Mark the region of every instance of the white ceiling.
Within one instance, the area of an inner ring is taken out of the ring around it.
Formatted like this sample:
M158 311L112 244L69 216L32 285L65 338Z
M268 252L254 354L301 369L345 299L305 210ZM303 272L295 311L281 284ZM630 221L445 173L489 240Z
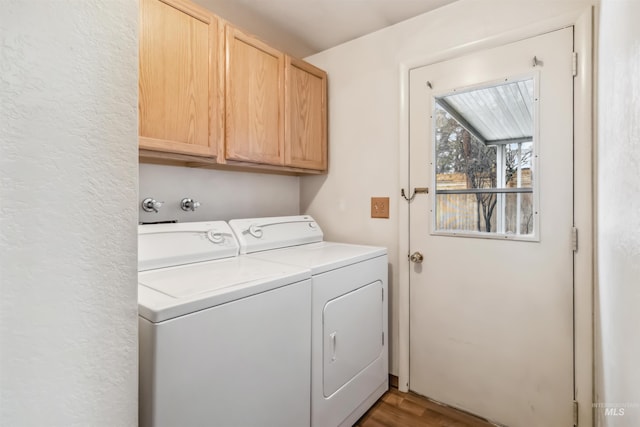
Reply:
M215 13L247 31L251 32L274 46L295 56L305 57L377 30L410 18L450 3L456 0L195 0Z

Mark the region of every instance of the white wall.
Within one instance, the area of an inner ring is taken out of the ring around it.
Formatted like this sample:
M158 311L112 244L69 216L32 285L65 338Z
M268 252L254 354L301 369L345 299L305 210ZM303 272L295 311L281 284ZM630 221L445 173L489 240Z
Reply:
M598 338L596 342L596 400L599 404L596 414L600 426L635 427L640 425L640 339L638 331L640 323L640 182L637 177L640 166L640 25L640 2L633 0L603 0L601 7L599 59L598 100L598 199L597 203L598 239L598 275L596 321ZM618 408L618 415L606 414L606 410Z
M235 218L299 215L299 196L300 190L299 177L273 174L203 169L151 164L140 164L139 173L139 198L137 205L141 222L163 221L176 219L180 222L211 220L229 220ZM149 213L141 210L141 201L148 197L165 202L158 213ZM194 211L185 212L180 207L180 202L185 196L201 202L201 206Z
M0 17L0 284L0 425L14 426L137 426L137 273L136 269L137 129L137 1L61 0L55 1L19 0L2 2Z
M329 239L387 246L389 250L390 267L391 372L398 374L398 268L407 255L398 253L399 229L398 225L400 180L399 171L400 63L414 63L421 58L434 58L445 51L470 49L499 34L521 32L527 27L543 21L563 22L561 17L584 10L589 1L529 1L462 0L312 56L306 59L329 73L329 175L301 178L301 211L316 217ZM371 196L390 196L391 216L389 220L369 219Z

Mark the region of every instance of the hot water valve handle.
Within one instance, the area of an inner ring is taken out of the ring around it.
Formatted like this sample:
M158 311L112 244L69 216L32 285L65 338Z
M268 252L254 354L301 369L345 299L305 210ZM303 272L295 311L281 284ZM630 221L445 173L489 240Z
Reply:
M146 198L142 201L141 206L142 204L142 209L146 212L153 212L158 213L159 208L165 203L163 202L159 202L152 198Z

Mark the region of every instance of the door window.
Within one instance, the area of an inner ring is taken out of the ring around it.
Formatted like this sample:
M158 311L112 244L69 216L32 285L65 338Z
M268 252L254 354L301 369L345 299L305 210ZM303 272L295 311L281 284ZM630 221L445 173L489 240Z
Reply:
M537 213L535 168L536 110L538 98L536 91L536 75L524 78L510 79L461 90L457 89L434 97L432 104L433 133L435 153L435 163L434 233L439 234L526 239L536 238Z

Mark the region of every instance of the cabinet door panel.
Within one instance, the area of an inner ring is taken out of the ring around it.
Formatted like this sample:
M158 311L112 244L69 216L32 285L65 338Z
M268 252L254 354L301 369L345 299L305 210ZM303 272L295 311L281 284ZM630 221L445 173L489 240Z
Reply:
M215 108L213 100L215 79L217 70L215 58L217 22L213 16L185 2L179 1L141 0L139 99L140 148L147 149L210 156L216 155L216 133L213 127Z
M232 27L227 26L226 105L226 158L232 160L281 165L284 159L283 152L283 125L282 121L283 99L282 93L283 87L284 55L272 48Z
M285 142L285 165L318 170L327 170L327 141L326 104L327 78L325 72L312 66L306 62L287 57L286 73Z

